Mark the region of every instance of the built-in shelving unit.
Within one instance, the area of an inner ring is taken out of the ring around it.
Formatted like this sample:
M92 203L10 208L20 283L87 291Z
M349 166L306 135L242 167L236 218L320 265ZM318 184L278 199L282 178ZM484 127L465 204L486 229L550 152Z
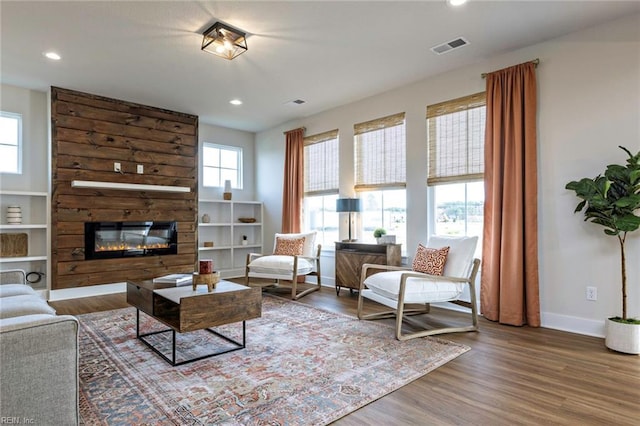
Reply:
M253 252L261 253L263 249L263 229L262 225L263 213L263 206L261 202L253 201L236 201L201 199L199 203L198 244L198 259L211 259L214 263L214 269L218 270L223 278L243 277L247 254ZM239 218L252 218L256 220L252 223L242 223ZM204 222L202 217L206 214L209 218L209 222ZM246 243L243 243L243 236L246 236ZM213 242L213 246L206 245Z
M27 273L34 272L45 274L39 282L30 284L34 289L45 292L50 288L49 281L50 272L49 257L50 238L49 225L49 195L45 192L16 191L0 190L0 233L7 234L22 233L27 234L28 247L26 256L0 256L0 270L21 269ZM22 224L7 224L7 206L20 206L22 213Z

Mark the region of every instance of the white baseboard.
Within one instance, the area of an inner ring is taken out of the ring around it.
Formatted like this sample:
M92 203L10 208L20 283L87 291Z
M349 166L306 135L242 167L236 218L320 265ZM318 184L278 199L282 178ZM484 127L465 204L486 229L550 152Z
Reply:
M599 321L551 313L541 313L541 327L595 337L604 338L605 334L605 320ZM465 308L454 304L446 303L432 304L444 309L466 312L470 312Z
M585 335L602 338L605 338L605 321L604 319L600 321L551 313L543 312L541 315L541 326L547 328Z
M58 290L51 290L49 293L49 301L54 301L79 298L103 295L126 292L126 282L122 282L118 283L81 287Z

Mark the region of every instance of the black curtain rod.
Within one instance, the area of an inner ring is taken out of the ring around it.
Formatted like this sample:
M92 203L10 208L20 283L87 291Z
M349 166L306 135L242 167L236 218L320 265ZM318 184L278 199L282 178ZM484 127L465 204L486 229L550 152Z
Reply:
M537 68L537 66L540 62L539 58L537 58L531 61L528 61L534 64ZM489 74L487 73L482 73L481 76L484 79Z

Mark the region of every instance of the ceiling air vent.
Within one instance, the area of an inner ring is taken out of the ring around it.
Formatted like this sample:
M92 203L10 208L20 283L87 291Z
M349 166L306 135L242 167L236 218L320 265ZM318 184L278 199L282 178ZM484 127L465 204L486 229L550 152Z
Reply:
M293 106L301 105L305 103L306 103L306 101L301 99L293 99L295 100L291 100L284 103L284 105Z
M432 47L431 50L435 53L439 55L446 53L469 44L469 43L464 37L460 37L445 43Z

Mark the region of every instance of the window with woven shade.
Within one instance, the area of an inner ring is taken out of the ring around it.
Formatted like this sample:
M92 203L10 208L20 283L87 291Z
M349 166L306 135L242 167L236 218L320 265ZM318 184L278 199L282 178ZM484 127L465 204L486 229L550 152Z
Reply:
M304 232L317 231L316 242L322 244L323 250L332 249L335 241L339 241L339 218L335 208L339 190L339 152L338 129L326 132L310 136L304 138L304 193L303 208L304 218L302 223Z
M337 193L339 188L339 163L338 140L338 129L311 136L304 137L304 190L305 196L319 195Z
M390 188L406 188L406 146L405 123L405 113L399 113L393 115L354 125L355 151L355 187L356 191Z
M384 228L388 235L396 236L396 242L403 245L402 251L406 253L406 149L405 112L354 125L355 173L355 189L362 201L362 210L360 214L361 229L359 231L363 241L374 242L373 231L377 228Z
M469 182L477 180L482 180L484 171L484 143L486 108L486 101L485 92L428 106L426 115L428 134L428 153L429 163L427 185L434 185L457 182Z

